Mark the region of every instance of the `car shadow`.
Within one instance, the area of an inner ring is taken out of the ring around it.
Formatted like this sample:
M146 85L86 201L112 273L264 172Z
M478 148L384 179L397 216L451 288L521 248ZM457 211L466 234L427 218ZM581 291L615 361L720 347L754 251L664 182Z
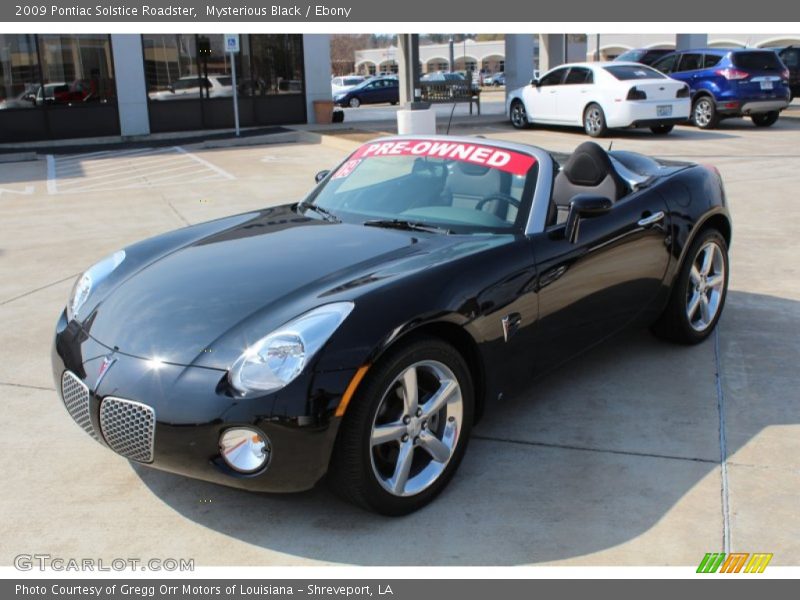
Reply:
M710 131L699 129L691 125L678 125L668 135L655 135L647 128L611 129L605 137L596 140L602 145L603 140L620 139L649 139L667 142L671 140L681 141L692 140L718 140L738 138L739 136L717 130ZM580 138L591 139L580 127L568 127L544 125L533 125L532 130L540 129L548 131L573 135ZM509 128L513 127L509 123Z
M558 561L613 548L649 532L682 501L689 504L687 525L717 539L722 539L722 511L718 480L720 452L719 414L715 375L720 362L729 462L767 426L800 423L800 404L786 402L796 384L791 381L800 357L800 301L731 290L718 336L692 348L658 341L645 331L629 331L599 346L551 374L534 382L525 396L493 404L473 432L473 439L458 474L439 498L422 510L405 518L387 518L367 513L336 498L323 484L308 492L288 495L255 494L202 482L134 465L140 480L167 505L195 523L265 549L315 560L364 565L511 565ZM693 533L659 529L660 541L684 546ZM636 564L652 562L636 554Z

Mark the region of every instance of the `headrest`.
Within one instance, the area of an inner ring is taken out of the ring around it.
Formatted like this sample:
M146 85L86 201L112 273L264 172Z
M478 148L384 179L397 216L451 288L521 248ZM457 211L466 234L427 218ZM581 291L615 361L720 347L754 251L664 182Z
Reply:
M456 162L455 167L463 174L469 176L482 176L486 174L491 168L485 166L473 163L465 162Z
M587 141L578 146L563 167L563 171L568 180L576 185L593 187L599 185L609 174L614 172L614 168L610 158L605 150L595 142Z

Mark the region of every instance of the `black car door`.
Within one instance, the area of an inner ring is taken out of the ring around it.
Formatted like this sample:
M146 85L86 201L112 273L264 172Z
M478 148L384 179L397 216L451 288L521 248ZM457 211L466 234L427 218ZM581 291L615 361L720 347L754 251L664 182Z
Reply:
M565 225L552 225L544 232L530 237L538 273L539 318L534 332L532 353L535 371L546 370L619 330L639 316L653 310L653 302L662 290L665 273L670 259L668 213L665 201L658 192L644 189L621 198L606 214L581 218L576 243L564 238Z

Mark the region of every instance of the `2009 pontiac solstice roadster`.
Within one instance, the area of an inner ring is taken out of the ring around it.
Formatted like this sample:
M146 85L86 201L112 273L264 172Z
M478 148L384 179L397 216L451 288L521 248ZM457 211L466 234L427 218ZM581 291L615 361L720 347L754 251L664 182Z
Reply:
M191 226L129 246L94 265L78 279L57 324L52 368L67 411L88 434L124 457L169 471L248 490L280 492L309 489L326 475L336 491L364 507L389 515L405 514L426 504L444 488L464 455L472 427L488 403L521 389L533 378L623 328L637 323L651 326L658 335L683 343L699 343L713 331L726 296L731 225L720 175L713 167L662 161L624 151L609 152L589 141L567 156L534 147L489 139L436 137L389 137L362 145L333 171L318 173L316 187L304 201Z

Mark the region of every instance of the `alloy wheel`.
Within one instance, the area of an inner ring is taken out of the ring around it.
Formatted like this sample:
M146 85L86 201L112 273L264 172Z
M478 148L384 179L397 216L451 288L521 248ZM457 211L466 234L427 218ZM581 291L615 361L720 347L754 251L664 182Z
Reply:
M527 120L526 113L524 106L521 102L515 102L511 109L511 116L512 124L517 128L523 128L527 124Z
M701 247L694 260L689 275L689 284L687 289L686 310L687 319L694 330L700 332L705 331L715 319L722 303L725 283L725 262L722 249L716 242L710 241Z
M594 106L587 111L585 119L585 129L590 135L594 135L600 132L603 126L603 116L599 108Z
M405 497L417 495L432 485L444 472L457 447L464 414L462 391L458 381L451 369L439 361L427 360L409 365L396 377L385 391L375 416L370 435L370 451L373 474L384 489L395 496Z
M711 122L714 116L714 109L709 99L703 98L696 103L694 110L694 120L696 125L702 128L707 127Z

